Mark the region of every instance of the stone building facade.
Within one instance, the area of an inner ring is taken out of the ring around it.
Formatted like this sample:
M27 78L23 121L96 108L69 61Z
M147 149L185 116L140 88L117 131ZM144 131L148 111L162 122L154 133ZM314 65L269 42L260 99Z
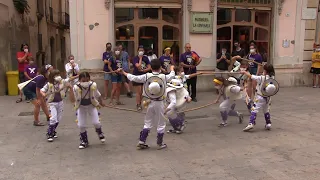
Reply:
M70 35L69 28L70 24L69 17L69 4L68 0L29 0L27 1L30 7L30 12L23 15L19 14L14 5L13 0L1 0L0 3L0 95L4 95L7 89L6 84L6 78L5 71L17 70L17 63L16 54L20 49L21 44L25 43L29 44L31 53L39 66L49 63L60 69L63 69L66 58L70 53Z
M240 40L244 46L254 39L257 43L259 50L267 54L267 61L273 64L276 70L277 79L282 86L293 86L310 85L311 81L309 70L311 62L311 54L313 50L313 45L319 33L319 29L317 25L317 19L319 0L93 0L89 1L79 0L70 2L71 51L81 63L81 67L85 69L101 70L103 66L101 56L104 51L106 42L123 44L126 49L131 56L137 55L136 48L141 44L152 47L158 56L162 54L164 46L174 46L178 48L176 55L182 52L185 43L190 42L192 47L203 59L198 69L204 71L211 71L215 69L217 53L221 51L221 46L226 46L231 53L234 40ZM199 90L206 90L212 87L210 76L199 76L198 81ZM95 77L102 81L102 74ZM197 22L203 20L207 22Z

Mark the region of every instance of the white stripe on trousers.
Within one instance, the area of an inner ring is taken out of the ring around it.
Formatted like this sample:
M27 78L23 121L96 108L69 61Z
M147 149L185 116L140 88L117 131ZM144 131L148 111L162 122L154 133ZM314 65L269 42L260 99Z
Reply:
M59 101L61 102L53 102L49 103L48 102L50 111L51 115L50 120L50 125L53 125L61 121L63 112L64 105L63 101Z

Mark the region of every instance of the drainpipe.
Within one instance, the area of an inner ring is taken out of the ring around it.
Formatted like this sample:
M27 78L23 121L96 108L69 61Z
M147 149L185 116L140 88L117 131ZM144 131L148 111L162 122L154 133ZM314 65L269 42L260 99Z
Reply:
M318 41L320 41L319 37L320 31L320 0L319 0L318 7L317 21L316 24L316 34L315 41L318 45L320 42Z

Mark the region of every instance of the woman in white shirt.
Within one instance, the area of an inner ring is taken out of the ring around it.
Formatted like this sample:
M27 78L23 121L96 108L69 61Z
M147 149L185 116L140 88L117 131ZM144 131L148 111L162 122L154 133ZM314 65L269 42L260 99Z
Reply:
M152 49L150 49L147 54L147 56L149 60L149 62L150 62L155 59L157 59L156 53L155 55Z
M75 84L78 82L78 79L80 71L79 65L76 63L75 62L74 57L75 56L71 55L68 58L69 62L65 65L65 69L67 74L67 77L73 86Z

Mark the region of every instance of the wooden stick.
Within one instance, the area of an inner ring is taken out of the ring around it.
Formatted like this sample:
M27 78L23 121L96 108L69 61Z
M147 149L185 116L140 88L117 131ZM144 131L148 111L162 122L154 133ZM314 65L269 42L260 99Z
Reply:
M241 72L202 72L202 74L241 74Z
M114 72L112 72L98 71L92 71L82 70L80 71L85 71L91 73L99 73L110 74Z
M241 58L239 59L243 60L254 63L258 65L263 66L263 64L253 61L255 60L244 59L246 58Z
M146 114L145 113L134 109L125 108L115 107L117 106L115 106L106 105L102 107L105 107L113 109L122 110L127 111L134 112L142 114Z
M209 103L205 105L196 107L195 108L191 108L180 112L178 113L193 111L201 109L212 105L216 103L213 102L211 103Z

